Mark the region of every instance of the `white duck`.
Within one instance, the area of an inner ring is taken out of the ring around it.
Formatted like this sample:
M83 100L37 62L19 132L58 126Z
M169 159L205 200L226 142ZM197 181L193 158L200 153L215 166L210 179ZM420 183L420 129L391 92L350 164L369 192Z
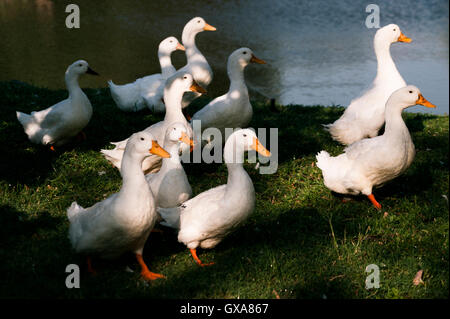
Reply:
M181 102L184 92L188 91L192 91L200 93L206 93L206 91L195 82L190 74L177 72L167 80L164 92L164 98L166 106L166 111L164 120L154 124L144 130L153 135L158 142L163 145L166 130L172 123L177 122L183 123L187 127L189 138L192 138L192 129L182 112ZM119 142L113 142L116 148L109 150L101 150L101 152L105 157L108 160L119 169L121 168L121 162L127 139ZM142 168L145 173L153 173L158 171L161 165L161 158L156 156L150 156L143 161ZM182 147L183 152L190 147Z
M244 221L253 212L255 203L255 193L252 181L243 167L244 152L251 149L255 150L264 156L270 156L270 152L261 144L252 130L248 129L241 129L230 135L224 147L224 158L228 171L228 177L227 184L210 189L185 202L181 206L172 208L158 208L157 210L164 220L163 225L179 229L178 241L183 243L189 248L194 260L201 266L205 266L198 257L196 251L196 247L207 248L213 248L226 236Z
M331 157L326 151L322 151L317 154L317 165L322 171L325 185L334 192L345 194L357 195L361 193L367 196L376 208L380 210L381 206L376 200L372 192L372 187L378 187L400 175L410 166L415 155L415 149L409 132L402 118L402 110L412 105L419 104L429 107L436 107L426 100L415 86L409 85L395 91L387 101L385 115L386 124L384 134L373 138L367 138L354 143L347 147L342 154L336 157Z
M406 84L396 67L390 53L390 44L397 42L411 42L412 40L404 35L396 24L390 24L378 30L375 35L374 40L374 48L378 65L377 70L377 74L369 90L359 97L353 100L340 118L331 124L324 125L331 135L333 139L343 144L348 145L364 138L377 136L379 130L382 126L384 122L384 114L386 102L392 93Z
M78 82L79 75L86 74L99 75L90 68L87 62L83 60L78 60L69 66L65 73L65 81L69 94L68 98L44 110L32 112L31 114L27 114L20 112L16 112L17 118L22 125L31 142L38 144L49 145L53 151L55 146L59 146L68 142L75 136L80 133L85 126L89 123L92 115L92 106L88 98L81 89Z
M113 259L129 251L134 252L141 267L141 274L146 280L151 280L164 277L162 275L150 272L142 257L143 248L148 236L154 225L157 217L153 195L146 181L141 169L142 160L151 153L165 158L171 156L159 146L152 135L146 132L138 132L131 136L125 149L121 173L124 180L120 191L86 209L80 206L75 202L66 210L70 224L69 237L75 252L87 255L89 271L93 271L91 264L91 255L106 259Z
M180 161L179 151L181 142L193 147L193 143L188 134L188 130L185 124L181 123L174 123L170 125L166 131L164 143L164 149L168 151L171 157L163 159L161 169L156 174L148 174L145 176L155 198L156 206L166 208L178 206L187 200L192 196L192 190L187 178L186 174Z
M191 122L195 120L200 120L202 130L212 127L219 129L224 137L225 135L225 128L246 128L252 119L253 111L244 77L244 68L250 63L266 64L264 60L257 58L249 48L241 48L236 50L229 56L228 61L227 70L230 81L230 86L227 93L213 100L193 115ZM200 143L200 136L195 137L196 144Z
M187 64L182 68L178 70L179 72L192 74L196 82L201 86L206 89L212 80L213 76L213 73L206 59L196 46L195 42L195 38L198 33L205 31L215 31L216 28L206 23L204 19L200 17L195 17L188 22L185 26L182 33L182 42L186 50ZM183 108L187 107L193 100L200 96L200 94L193 92L189 92L184 95L182 104Z
M134 82L123 85L115 85L111 79L108 83L112 97L116 104L121 110L129 112L131 111L135 112L143 109L147 107L152 111L156 113L162 113L166 110L162 98L166 79L175 73L176 70L171 61L171 53L177 50L185 50L184 46L180 44L178 40L174 37L168 37L161 42L158 49L158 56L161 67L161 73L151 75L138 79Z

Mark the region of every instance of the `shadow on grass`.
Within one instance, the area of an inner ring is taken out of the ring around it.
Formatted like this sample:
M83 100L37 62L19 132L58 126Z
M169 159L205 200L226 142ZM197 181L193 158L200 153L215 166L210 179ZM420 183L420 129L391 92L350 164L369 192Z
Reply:
M57 218L51 215L46 211L37 212L36 214L31 217L25 212L21 212L10 206L2 205L0 207L0 223L2 226L2 231L0 235L0 243L5 244L11 241L16 241L19 234L21 238L26 238L36 234L40 230L55 228L59 224L61 223L61 218Z

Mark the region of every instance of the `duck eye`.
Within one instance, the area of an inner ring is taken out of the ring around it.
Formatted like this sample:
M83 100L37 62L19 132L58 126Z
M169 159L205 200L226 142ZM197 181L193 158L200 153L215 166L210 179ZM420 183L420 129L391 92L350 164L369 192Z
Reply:
M396 31L396 29L393 29L393 31Z
M81 67L84 65L80 64L78 65Z
M247 54L247 51L244 51L243 54Z
M185 79L187 79L187 76L182 77Z
M142 137L139 139L142 141L146 140Z
M196 21L199 23L201 23L201 20Z
M413 91L409 91L409 93L413 93Z
M247 135L245 134L242 135L245 137L247 137Z

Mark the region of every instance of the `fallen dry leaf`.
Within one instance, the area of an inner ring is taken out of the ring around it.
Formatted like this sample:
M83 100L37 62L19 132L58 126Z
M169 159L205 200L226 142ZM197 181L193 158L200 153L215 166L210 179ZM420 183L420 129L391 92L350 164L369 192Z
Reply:
M423 284L422 276L423 274L423 270L419 270L415 276L413 280L413 284L416 286L422 283Z
M280 299L280 297L278 293L277 293L275 289L273 289L273 293L275 294L276 299Z

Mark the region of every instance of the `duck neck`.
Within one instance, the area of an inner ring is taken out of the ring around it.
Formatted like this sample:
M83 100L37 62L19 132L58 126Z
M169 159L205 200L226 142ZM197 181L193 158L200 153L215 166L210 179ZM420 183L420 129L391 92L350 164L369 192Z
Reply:
M243 171L245 173L243 166L244 158L244 149L238 145L232 140L228 140L224 148L224 159L227 166L228 174L227 187L232 190L238 188L242 187L239 176L241 176Z
M166 111L164 121L168 121L176 118L180 116L180 115L184 117L182 113L182 107L181 103L182 97L184 93L179 90L170 90L172 91L165 90L164 93L164 100L166 108Z
M128 153L126 149L125 150L122 161L121 168L121 173L123 181L120 193L130 194L137 193L135 189L141 189L146 185L146 181L144 175L142 171L142 163L143 159L139 159L132 155Z
M175 69L173 65L172 66L171 55L172 54L165 52L158 51L158 55L161 68L161 73L162 77L166 79L167 78L174 73Z
M237 62L235 61L229 61L228 63L227 70L228 76L230 80L230 92L236 90L243 90L247 91L247 87L246 86L244 76L244 70L245 66L243 66Z
M403 135L406 131L409 135L409 132L406 125L402 117L402 111L404 107L400 107L396 104L387 103L385 113L385 131L384 135Z
M166 172L166 171L181 167L180 159L179 154L179 147L178 143L169 142L164 144L165 149L167 150L171 157L169 158L163 158L161 167L160 172ZM170 144L167 146L165 145Z
M78 80L79 76L78 74L74 74L69 72L66 72L65 77L65 81L68 92L70 97L76 96L78 94L82 93L82 91L79 85L79 84Z
M195 42L195 38L198 32L194 32L189 30L184 30L182 36L182 41L186 51L187 63L192 62L193 57L195 57L197 61L199 57L204 59L203 55L201 53L196 46Z
M374 44L375 52L377 60L377 75L375 81L384 82L386 78L391 78L396 75L400 75L391 56L390 51L390 43L383 42L379 42L375 41Z

